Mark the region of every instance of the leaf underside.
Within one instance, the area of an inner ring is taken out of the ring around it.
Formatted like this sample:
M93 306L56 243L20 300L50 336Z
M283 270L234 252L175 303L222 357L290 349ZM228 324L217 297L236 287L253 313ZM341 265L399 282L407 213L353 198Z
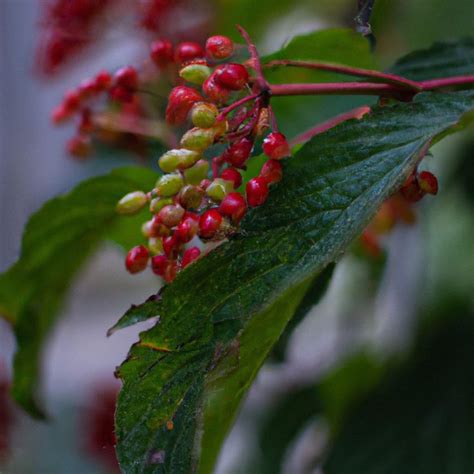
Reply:
M265 206L250 212L243 222L241 233L181 273L173 284L164 289L161 299L132 308L116 326L123 327L159 314L161 320L154 328L141 334L118 373L125 384L119 398L117 414L118 455L123 471L128 473L211 472L221 443L233 419L242 398L268 353L301 301L313 278L330 263L338 259L353 239L357 237L385 199L399 187L412 170L423 147L459 124L464 115L474 108L474 91L443 94L422 93L412 103L376 108L364 120L347 122L315 138L284 163L284 180L274 188ZM173 421L173 429L169 429L168 421Z

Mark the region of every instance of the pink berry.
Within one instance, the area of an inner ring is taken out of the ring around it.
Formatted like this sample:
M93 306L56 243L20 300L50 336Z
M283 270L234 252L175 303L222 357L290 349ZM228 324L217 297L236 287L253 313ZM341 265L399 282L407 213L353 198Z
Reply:
M204 50L200 44L195 42L182 42L177 45L175 53L175 61L180 64L199 58L204 58L205 54Z
M133 92L131 89L121 86L114 86L110 89L109 94L111 99L118 102L124 103L128 103L132 101L133 99Z
M246 202L244 198L240 193L235 192L233 193L229 193L222 201L219 207L219 211L222 215L230 217L234 223L238 223L244 216L246 212L247 208Z
M122 87L131 91L135 91L138 86L138 74L135 68L131 66L125 66L116 71L114 78L114 85Z
M230 168L227 168L223 171L222 172L220 176L221 178L227 181L231 181L233 184L234 189L235 189L239 188L242 183L242 177L240 173L237 169L229 167Z
M277 132L273 132L266 137L263 142L263 151L269 158L278 160L288 156L292 153L291 152L290 147L287 141L285 136L281 133Z
M282 179L283 172L281 163L278 161L273 159L269 159L263 166L260 172L259 176L265 179L269 183L267 184L272 184L278 182Z
M216 83L227 89L235 91L242 90L248 82L249 78L247 70L243 65L235 63L232 63L224 65L215 71L215 79Z
M52 122L56 125L64 123L67 120L71 117L71 113L68 110L64 105L65 104L62 104L54 108L52 112L51 117Z
M267 182L263 177L257 177L252 179L247 183L246 188L246 193L248 205L252 207L256 207L262 205L266 200L268 196L269 190Z
M225 36L217 35L208 38L206 42L206 51L209 57L217 60L221 60L226 59L233 54L234 47L233 43L231 39Z
M147 248L142 245L138 245L140 246L133 247L128 253L125 260L126 269L133 274L143 271L146 267L148 263L149 256L149 252Z
M181 263L183 269L184 268L188 266L188 265L200 257L201 253L200 249L197 247L191 247L184 252Z
M167 39L160 39L155 41L151 44L150 53L151 59L159 66L164 66L168 64L173 61L174 56L174 52L172 43Z
M216 234L220 227L222 222L222 217L220 213L215 209L211 209L202 214L200 218L199 225L199 235L205 239L212 238Z
M224 160L228 162L235 167L242 168L249 157L252 151L253 146L253 142L250 138L245 137L233 143L230 147L226 149L223 156Z
M164 280L168 283L171 283L176 277L179 267L178 269L178 264L176 260L169 260L166 266L165 271L163 276Z
M192 107L195 103L203 100L200 94L193 88L185 86L179 86L174 88L173 88L169 96L168 103L166 110L166 121L171 125L180 125L185 122Z

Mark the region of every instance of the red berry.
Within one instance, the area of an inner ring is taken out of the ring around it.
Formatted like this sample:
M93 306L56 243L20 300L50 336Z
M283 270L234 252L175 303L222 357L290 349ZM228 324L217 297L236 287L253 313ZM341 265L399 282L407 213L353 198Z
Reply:
M119 86L132 91L136 90L138 86L138 74L135 68L131 66L126 66L121 68L115 73L114 78L114 82L116 86Z
M220 177L225 180L233 182L233 186L235 190L236 189L239 188L242 183L242 177L240 173L237 169L233 168L227 168L221 173Z
M193 237L198 233L199 227L198 220L188 217L183 219L183 221L176 227L175 234L179 241L183 243L186 243L192 240Z
M419 186L423 192L434 195L438 194L438 181L435 175L427 171L423 171L418 174L418 182Z
M411 174L400 190L401 193L406 200L410 202L417 202L423 197L425 193L421 190L419 185L415 174Z
M94 95L97 91L97 86L95 80L96 79L94 79L89 78L82 81L79 87L79 91L80 99L83 100L87 99Z
M282 179L283 172L281 163L278 161L273 159L269 159L263 166L260 172L259 176L265 179L269 183L267 184L272 184L278 182Z
M128 103L132 101L133 99L133 91L125 87L121 86L115 86L110 89L109 93L112 100L123 103Z
M199 58L204 58L205 54L204 50L200 44L195 42L182 42L177 45L175 53L175 61L180 64Z
M212 238L216 234L220 227L222 222L222 217L220 213L215 209L211 209L202 214L200 218L199 225L199 235L204 238Z
M234 223L238 223L244 216L246 212L247 208L246 202L244 198L240 193L235 192L233 193L229 193L222 201L219 207L219 212L225 216L230 217Z
M152 270L156 275L163 276L165 272L166 268L168 264L168 258L163 254L158 254L160 255L153 256L151 260L151 266Z
M107 90L110 86L112 82L112 78L111 74L107 71L103 70L98 73L95 77L95 81L96 87L98 91L103 91Z
M200 257L201 253L200 249L197 247L191 247L184 252L181 263L182 267L183 268L184 268L194 261Z
M92 132L94 128L91 116L91 110L88 108L83 108L81 112L81 120L79 126L79 131L82 133L88 133Z
M231 39L225 36L217 35L208 38L206 42L206 51L209 56L214 59L219 60L226 59L233 54L234 47L233 43Z
M235 91L242 90L248 82L249 78L249 75L246 68L243 65L235 63L229 63L231 64L226 64L219 68L215 72L215 79L216 83L227 89Z
M64 97L63 103L65 108L70 112L74 111L79 107L80 103L80 97L79 92L75 90L71 90L66 93Z
M177 237L173 233L173 235L166 237L165 236L162 240L163 244L163 248L166 255L171 258L174 254L176 251L179 244Z
M174 56L174 52L172 43L167 39L161 39L155 41L151 44L150 53L151 59L159 66L163 66L173 61Z
M148 262L149 256L149 252L147 248L142 245L131 248L127 255L125 262L126 268L130 273L134 274L143 271L146 267Z
M179 86L174 88L173 88L169 96L168 103L166 110L166 120L171 125L179 125L185 122L192 107L195 103L203 100L200 94L193 88L185 86Z
M263 142L263 151L269 158L278 160L288 156L292 153L291 152L290 147L287 141L285 136L281 133L277 132L273 132L266 137Z
M253 146L253 142L250 138L245 137L233 143L230 147L226 149L223 155L224 160L228 162L234 166L234 167L241 168L245 165L245 163L250 156Z
M269 190L267 182L263 177L257 177L252 179L247 183L246 187L246 191L247 201L250 207L254 207L262 205L266 200L268 196Z
M165 271L163 276L164 280L168 283L171 283L175 278L177 274L178 270L178 264L176 260L170 260L166 266Z
M71 113L66 108L63 103L52 110L51 118L52 122L56 125L63 123L68 119L71 117Z
M227 102L230 94L230 91L222 86L216 82L214 73L203 83L202 88L206 96L211 100L217 103L221 104Z

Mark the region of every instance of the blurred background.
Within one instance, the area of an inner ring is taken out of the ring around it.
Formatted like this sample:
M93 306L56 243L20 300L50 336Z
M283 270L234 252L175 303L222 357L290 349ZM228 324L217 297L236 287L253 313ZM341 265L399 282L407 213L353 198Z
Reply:
M385 240L386 259L374 261L351 251L338 265L323 299L294 331L284 352L275 352L257 378L223 450L217 473L321 473L320 462L329 455L331 472L346 473L344 462L339 463L339 452L352 444L348 441L363 438L363 427L351 422L354 431L347 432L345 420L366 419L367 445L373 441L374 421L363 402L373 397L381 413L396 413L396 400L389 406L384 391L399 379L410 391L419 366L436 374L452 354L450 347L464 347L466 334L472 336L474 281L474 137L471 129L434 147L427 166L440 178L440 195L427 199L416 207L417 223L397 226ZM357 4L354 0L234 0L124 1L94 2L99 12L83 31L80 41L57 45L58 28L51 26L51 7L56 1L0 0L0 271L6 270L18 257L22 229L29 215L51 197L67 191L83 179L138 160L133 154L104 152L87 160L72 159L65 149L72 132L69 127L54 128L49 117L65 91L103 68L113 70L124 64L140 64L147 57L150 40L163 36L202 40L211 34L226 34L237 40L234 24L240 23L249 31L262 53L271 53L297 34L333 27L353 27ZM114 473L111 426L116 383L112 374L143 327L124 330L107 339L105 333L132 302L139 303L157 290L157 281L152 275L131 276L122 271L122 250L106 243L82 269L67 298L44 355L42 393L51 419L49 423L35 422L15 408L6 394L15 342L7 324L0 320L0 473ZM377 40L375 54L380 67L388 67L398 56L438 41L474 34L474 6L472 0L402 0L395 2L377 0L371 24ZM287 113L278 117L284 131L291 136L311 124L353 107L355 102L335 98L306 105L306 113ZM454 415L452 403L438 408L440 419ZM417 352L425 347L428 354L441 347L443 353L432 360ZM159 22L152 4L158 3L168 11ZM465 439L473 441L474 422L470 421L472 429ZM340 433L340 445L329 434ZM445 382L453 388L460 380Z

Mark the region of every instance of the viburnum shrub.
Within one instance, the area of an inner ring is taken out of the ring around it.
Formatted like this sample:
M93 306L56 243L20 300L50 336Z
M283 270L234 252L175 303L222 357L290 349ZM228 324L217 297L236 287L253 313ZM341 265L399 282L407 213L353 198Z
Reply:
M386 72L360 66L363 57L371 61L366 38L343 29L297 37L276 53L262 58L245 29L238 27L245 44L236 44L221 33L200 41L181 39L177 41L158 35L151 43L147 61L139 65L125 64L115 71L100 71L66 93L51 115L55 125L77 120L77 132L66 147L77 158L93 157L104 144L135 153L146 166L125 167L81 184L69 194L46 204L27 225L20 261L0 277L0 308L15 329L19 346L12 389L17 400L36 417L44 416L34 396L37 366L32 361L56 315L56 308L77 268L102 239L112 240L126 250L125 267L133 275L149 268L163 286L143 304L131 306L109 333L155 317L156 324L141 335L116 373L123 383L115 415L118 459L123 472L211 472L221 445L249 386L290 320L312 298L314 288L324 288L334 265L344 252L361 251L366 258L378 258L385 252L383 236L399 223L413 224L421 198L443 192L425 159L434 143L469 124L474 115L474 39L440 44L404 57ZM285 110L294 117L301 111L312 112L300 101L295 109L284 109L277 100L286 96L286 105L299 96L334 96L363 96L368 105L349 105L344 112L298 133L286 132ZM348 65L336 63L342 45L356 45ZM295 69L302 73L295 77L326 77L315 82L284 82L281 77L292 79ZM24 281L27 290L12 301L7 290ZM159 152L146 148L150 137L159 143ZM25 330L30 323L38 327L38 334ZM352 79L337 82L341 75Z

